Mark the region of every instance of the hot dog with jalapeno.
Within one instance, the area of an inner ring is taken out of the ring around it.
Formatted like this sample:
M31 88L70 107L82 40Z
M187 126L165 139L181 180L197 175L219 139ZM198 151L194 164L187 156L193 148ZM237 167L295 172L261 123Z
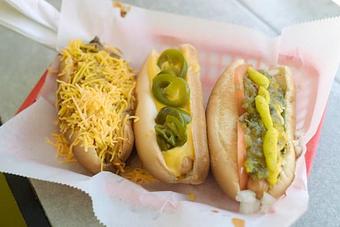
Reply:
M202 92L200 80L200 68L198 60L197 52L193 46L185 44L177 48L167 49L160 53L152 51L138 76L136 89L137 97L137 102L136 115L138 118L134 125L136 146L138 154L143 163L143 166L154 176L163 182L172 183L178 183L199 184L203 182L207 175L209 168L209 155L207 145L205 114L203 105Z
M207 111L207 117L208 137L212 169L214 176L221 187L232 199L236 199L239 192L246 190L250 190L256 193L257 198L261 198L265 192L276 198L284 194L286 190L293 180L295 171L295 163L296 155L293 143L295 135L295 87L288 68L283 66L275 67L267 71L259 70L241 60L232 63L216 82L209 100Z

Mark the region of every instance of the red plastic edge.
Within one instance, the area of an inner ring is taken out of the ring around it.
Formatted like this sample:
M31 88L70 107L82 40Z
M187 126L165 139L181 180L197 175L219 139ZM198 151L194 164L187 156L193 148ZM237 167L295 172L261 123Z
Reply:
M324 119L324 114L320 122L317 132L307 144L307 151L305 155L305 159L307 168L307 174L309 175L311 171L312 167L312 163L317 149L320 137L320 134ZM25 109L35 102L36 99L46 79L47 73L47 69L32 90L27 97L23 103L20 107L17 112L18 113Z
M26 98L22 104L19 108L17 112L18 113L19 113L28 107L35 102L36 99L42 87L45 82L47 74L47 70L46 70L41 77L29 94Z
M316 153L316 151L318 147L319 142L321 133L321 130L323 125L325 114L325 112L324 112L319 125L316 133L315 134L307 144L307 151L305 155L305 158L307 170L307 175L310 175L312 167L312 163Z

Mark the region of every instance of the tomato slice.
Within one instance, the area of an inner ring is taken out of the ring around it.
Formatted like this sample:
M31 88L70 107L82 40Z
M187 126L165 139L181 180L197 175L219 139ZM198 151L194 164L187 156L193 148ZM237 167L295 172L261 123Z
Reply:
M244 132L241 124L238 120L237 125L237 156L238 170L239 178L240 190L246 189L246 187L248 180L248 175L245 170L244 165L243 165L246 159L246 149L244 141ZM235 69L234 77L235 87L235 96L238 109L238 116L239 116L244 113L245 110L244 110L242 106L242 102L244 99L244 94L243 77L246 73L249 66L249 65L245 64L240 66Z
M248 181L248 175L243 165L246 159L246 149L244 141L244 134L243 129L240 122L238 122L237 127L237 157L239 173L239 178L240 190L241 190L245 189Z

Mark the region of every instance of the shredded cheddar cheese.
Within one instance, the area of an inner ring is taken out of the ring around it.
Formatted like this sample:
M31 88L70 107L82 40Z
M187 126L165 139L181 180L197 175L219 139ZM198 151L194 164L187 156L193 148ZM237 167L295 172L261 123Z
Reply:
M191 192L190 191L187 195L187 199L191 201L196 201L197 197L195 193Z
M57 80L58 86L56 103L58 111L58 125L60 129L60 133L54 135L55 142L59 155L69 160L73 158L73 147L80 144L86 152L89 149L95 149L101 161L102 170L104 163L111 163L115 166L123 166L123 162L119 159L119 155L122 149L123 144L126 139L124 136L124 127L129 120L134 119L134 116L130 116L129 110L133 108L134 102L134 98L133 94L135 86L135 80L134 75L127 62L119 57L114 49L105 48L98 43L94 43L86 44L79 40L76 40L69 43L68 47L61 52L60 67L61 70Z
M58 157L62 157L63 158L65 162L74 162L75 160L73 156L73 154L70 150L69 145L68 147L68 142L64 136L62 134L58 133L53 133L52 135L54 139L54 141L53 141L49 139L46 142L52 145L59 151L57 154Z
M149 172L142 168L126 167L124 170L120 175L125 178L133 182L141 185L146 184L152 183L157 181Z

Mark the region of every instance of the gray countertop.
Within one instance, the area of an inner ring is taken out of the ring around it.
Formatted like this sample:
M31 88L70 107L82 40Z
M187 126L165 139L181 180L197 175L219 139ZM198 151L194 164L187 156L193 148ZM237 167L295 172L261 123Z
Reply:
M247 0L216 0L212 1L200 0L189 0L185 1L173 0L156 1L152 0L129 0L125 2L146 8L219 21L243 25L257 29L271 36L277 36L284 26L309 20L340 15L340 8L330 1L324 0L305 1L307 0L259 0L255 1ZM338 73L330 95L325 119L319 146L308 183L310 195L309 209L294 226L339 226L340 220L340 181L339 177L340 171L340 139L340 119L340 107L338 103L340 96L340 73ZM0 26L0 76L1 80L0 87L0 115L4 121L12 117L22 102L57 53ZM77 190L64 186L36 180L31 180L49 219L53 226L95 226L100 225L93 214L90 200L87 195ZM60 0L51 0L52 5L60 8Z

